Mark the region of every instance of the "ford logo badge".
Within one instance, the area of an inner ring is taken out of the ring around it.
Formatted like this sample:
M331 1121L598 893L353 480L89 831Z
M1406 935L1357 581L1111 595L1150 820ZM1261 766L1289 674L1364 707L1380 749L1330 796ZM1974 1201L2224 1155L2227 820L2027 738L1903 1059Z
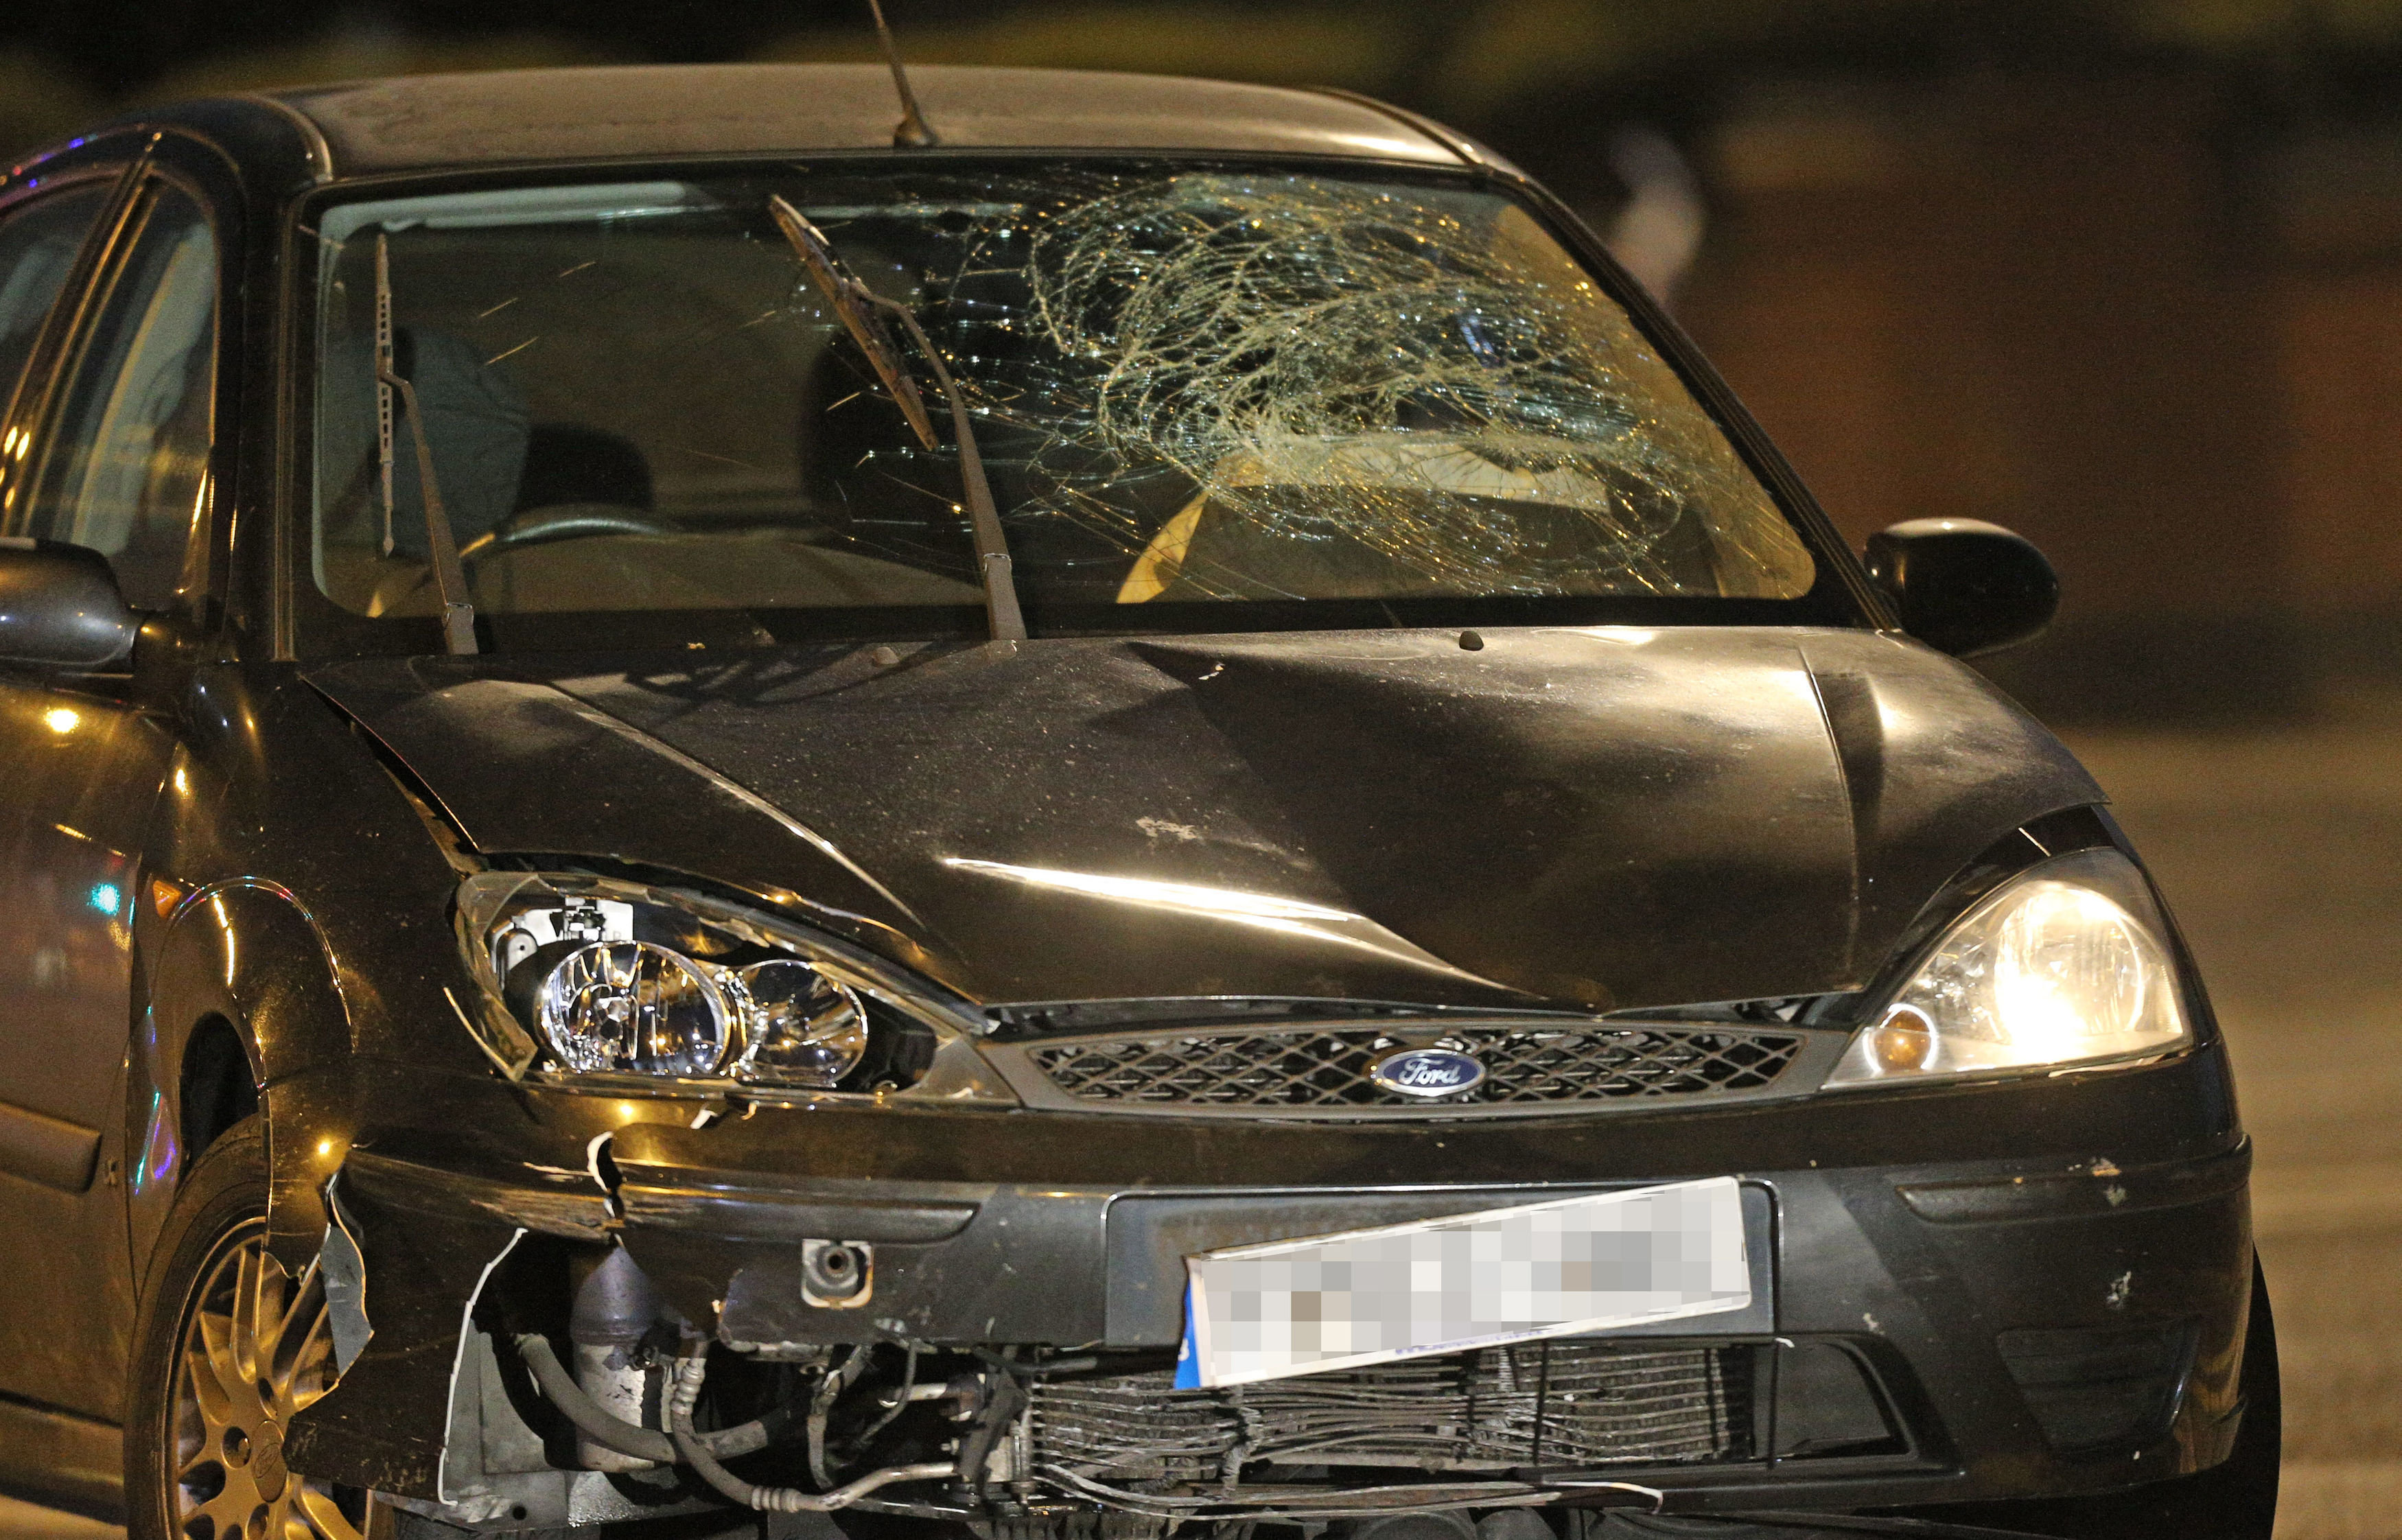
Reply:
M1393 1053L1376 1062L1369 1071L1369 1079L1381 1089L1407 1096L1429 1099L1455 1095L1474 1089L1485 1079L1487 1071L1480 1061L1467 1053L1443 1049L1415 1049Z

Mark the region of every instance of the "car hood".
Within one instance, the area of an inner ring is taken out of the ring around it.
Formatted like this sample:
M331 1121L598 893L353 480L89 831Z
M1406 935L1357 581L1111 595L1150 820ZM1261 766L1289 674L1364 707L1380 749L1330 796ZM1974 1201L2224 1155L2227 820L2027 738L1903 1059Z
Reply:
M2103 798L2051 736L1961 665L1900 639L1839 630L1590 627L1492 631L1471 651L1456 632L1292 633L921 647L883 665L859 648L794 648L720 659L497 658L356 660L311 670L308 681L379 737L483 852L597 859L737 887L989 1003L1233 996L1609 1009L1818 993L1861 985L1935 888L1996 839L2040 815Z

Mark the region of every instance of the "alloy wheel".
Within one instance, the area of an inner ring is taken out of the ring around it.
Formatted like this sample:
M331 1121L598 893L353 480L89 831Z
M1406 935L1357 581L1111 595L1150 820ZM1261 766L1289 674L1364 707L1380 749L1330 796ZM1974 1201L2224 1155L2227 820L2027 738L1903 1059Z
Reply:
M179 1332L167 1432L170 1477L167 1507L175 1533L186 1540L367 1540L376 1531L365 1493L302 1478L287 1468L282 1448L290 1418L330 1390L336 1374L322 1279L313 1264L296 1281L266 1249L264 1223L252 1219L221 1239L200 1272Z

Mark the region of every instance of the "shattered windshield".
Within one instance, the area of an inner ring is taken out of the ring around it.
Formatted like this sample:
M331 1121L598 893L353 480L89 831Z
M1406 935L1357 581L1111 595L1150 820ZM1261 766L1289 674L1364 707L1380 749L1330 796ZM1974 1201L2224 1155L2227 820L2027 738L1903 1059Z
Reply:
M1035 632L1605 618L1608 599L1792 601L1813 592L1818 566L1790 523L1656 350L1534 215L1503 194L1460 180L1394 181L1388 172L1071 160L1001 166L760 172L682 181L505 189L340 204L323 211L311 566L316 590L354 618L437 614L415 434L421 428L475 608L483 615L738 610L777 632L943 634L981 628L983 597L948 416L923 357L904 357L944 432L928 450L769 218L769 197L789 199L869 288L913 309L963 392ZM414 390L416 421L378 387L379 346Z

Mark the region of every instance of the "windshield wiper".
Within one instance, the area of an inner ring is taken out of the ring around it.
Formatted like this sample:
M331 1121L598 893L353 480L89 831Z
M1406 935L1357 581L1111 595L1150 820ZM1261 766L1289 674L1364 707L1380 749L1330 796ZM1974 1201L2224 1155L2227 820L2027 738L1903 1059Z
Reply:
M411 382L394 370L388 236L379 232L376 251L375 367L378 385L379 448L383 519L381 550L386 557L393 553L394 467L393 399L395 392L409 421L416 450L430 561L440 602L447 652L456 656L479 653L475 634L474 614L454 536L440 499L425 421Z
M938 451L939 442L916 384L880 317L887 314L898 318L931 367L950 407L970 520L985 589L990 636L997 640L1024 639L1028 636L1015 585L1012 561L962 395L910 308L877 295L841 268L825 238L795 207L778 194L768 198L770 213L834 310L855 339L927 451Z

